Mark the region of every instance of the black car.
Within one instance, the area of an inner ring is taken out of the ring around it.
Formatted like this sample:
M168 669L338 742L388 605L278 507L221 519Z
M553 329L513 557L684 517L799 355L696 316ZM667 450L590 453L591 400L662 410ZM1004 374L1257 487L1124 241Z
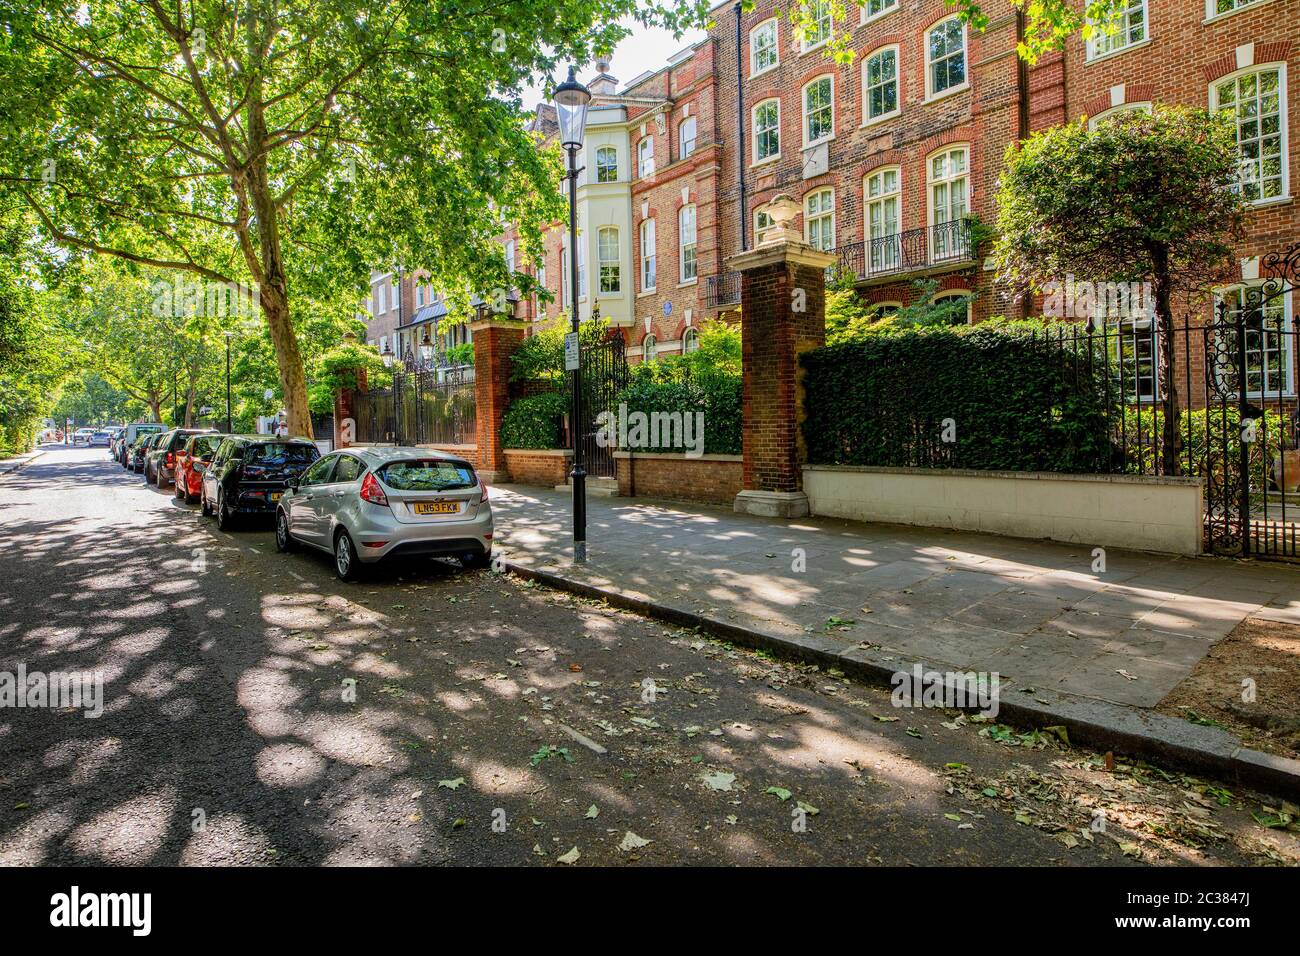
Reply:
M127 465L128 469L137 473L143 473L147 456L155 443L162 436L163 432L143 433L127 453L128 458Z
M237 516L260 514L271 516L290 479L296 478L321 456L317 446L308 439L279 438L261 435L228 436L222 442L203 475L200 498L202 513L206 516L216 515L219 529L228 530Z

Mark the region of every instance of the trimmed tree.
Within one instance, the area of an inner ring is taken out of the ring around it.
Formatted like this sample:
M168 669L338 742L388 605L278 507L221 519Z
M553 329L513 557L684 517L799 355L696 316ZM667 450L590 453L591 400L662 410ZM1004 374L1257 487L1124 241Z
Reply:
M1163 107L1150 115L1130 110L1090 131L1083 120L1042 133L1008 150L998 192L998 234L993 253L1000 280L1019 292L1039 293L1048 283L1063 283L1067 278L1094 283L1150 282L1160 344L1159 375L1163 412L1162 456L1165 474L1179 474L1179 411L1173 330L1173 301L1177 296L1195 301L1224 274L1243 231L1244 206L1238 190L1239 153L1231 122L1200 110Z
M455 296L514 286L531 292L527 275L508 275L503 251L494 241L506 221L520 223L526 258L540 248L539 224L562 217L557 150L539 150L521 103L525 86L565 61L585 62L631 33L635 21L679 27L703 21L708 6L699 0L507 0L490 4L377 2L373 0L201 0L179 5L153 0L12 0L0 35L0 112L7 126L0 142L0 211L24 205L34 213L47 240L79 252L116 256L144 266L179 270L209 284L252 286L271 335L291 432L310 436L307 385L290 307L307 297L330 302L362 299L372 263L404 263L427 268L432 283Z

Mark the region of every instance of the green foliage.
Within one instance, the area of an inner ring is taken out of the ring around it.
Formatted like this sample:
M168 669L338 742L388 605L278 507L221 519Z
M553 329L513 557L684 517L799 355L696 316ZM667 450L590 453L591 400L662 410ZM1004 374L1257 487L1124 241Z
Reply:
M990 322L975 326L912 326L815 350L802 356L809 414L804 427L810 461L825 464L907 466L1086 473L1112 470L1114 455L1107 428L1108 402L1103 364L1093 365L1067 348L1043 347L1045 337L1054 331L1037 323ZM944 441L945 425L951 425L951 441Z
M97 373L91 372L82 375L65 386L51 413L56 422L64 422L70 419L78 426L99 426L107 424L123 424L133 420L146 411L145 406L125 392L113 386Z
M1231 401L1207 409L1181 410L1178 426L1183 442L1182 450L1184 473L1196 476L1217 478L1221 488L1227 475L1235 476L1238 470L1242 434L1239 408ZM1157 472L1157 456L1164 419L1163 409L1157 406L1128 407L1123 412L1123 430L1130 450L1124 469L1131 473L1153 474ZM1279 449L1289 447L1288 437L1292 432L1289 420L1272 410L1265 410L1262 418L1257 421L1254 440L1250 445L1248 458L1251 488L1258 490L1269 488L1274 458Z
M561 421L568 410L568 395L557 389L514 401L503 415L501 431L502 445L507 448L534 449L552 449L560 447Z
M556 386L562 385L565 379L564 358L564 337L571 329L570 322L562 313L554 321L525 338L511 355L511 382L540 381ZM581 345L596 345L605 338L608 332L608 324L604 319L594 322L590 321L581 323L579 330Z
M1196 290L1215 280L1231 257L1242 230L1243 206L1240 196L1230 188L1238 174L1239 151L1231 122L1200 110L1164 106L1151 115L1131 110L1090 130L1082 120L1043 132L1008 150L998 192L998 235L993 254L1001 281L1033 291L1072 275L1080 281L1107 282L1158 281L1163 271L1177 289Z
M699 349L688 354L667 356L656 361L631 366L630 385L618 395L615 404L626 403L629 412L694 414L699 412L704 414L704 453L739 454L741 450L742 341L740 325L713 319L699 327ZM685 446L665 450L686 451Z
M322 355L317 365L315 378L309 389L310 410L318 414L332 412L335 392L342 388L357 389L357 370L365 370L368 389L388 388L391 384L392 374L373 345L351 342L338 345Z
M452 366L469 365L474 364L474 343L471 341L452 346L445 351L445 358Z
M965 325L967 321L969 298L933 301L939 290L937 280L929 279L915 281L916 299L905 306L890 308L864 303L851 283L828 290L826 303L827 327L827 345L833 345L848 341L856 341L869 336L889 335L910 327Z

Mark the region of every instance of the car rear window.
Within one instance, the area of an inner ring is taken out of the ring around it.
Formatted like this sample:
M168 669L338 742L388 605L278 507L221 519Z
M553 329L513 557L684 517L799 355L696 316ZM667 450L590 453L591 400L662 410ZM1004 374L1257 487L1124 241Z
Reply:
M269 442L250 445L245 453L245 461L270 466L289 464L309 464L320 458L320 452L314 444L276 442Z
M192 447L192 452L194 455L201 456L214 453L222 440L220 436L201 436L194 439Z
M472 487L477 484L477 478L472 468L467 464L437 459L424 459L393 462L383 466L375 472L385 484L397 491L443 491Z

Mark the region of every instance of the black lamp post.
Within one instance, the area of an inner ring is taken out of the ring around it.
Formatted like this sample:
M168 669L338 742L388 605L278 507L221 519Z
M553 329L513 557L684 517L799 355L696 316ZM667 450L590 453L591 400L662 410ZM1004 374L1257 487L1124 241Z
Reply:
M572 335L579 336L580 321L578 311L577 202L576 193L578 179L577 154L583 144L587 114L591 96L589 89L576 80L574 68L570 67L567 79L557 87L554 97L561 137L561 144L567 153L569 205L570 308ZM581 437L582 409L582 375L579 350L579 361L571 376L571 437L573 448L573 467L571 473L573 501L573 557L575 563L584 563L586 559L586 515L585 470Z
M224 332L226 351L226 422L227 426L226 433L228 434L232 433L232 414L231 391L231 341L233 333L229 331Z

